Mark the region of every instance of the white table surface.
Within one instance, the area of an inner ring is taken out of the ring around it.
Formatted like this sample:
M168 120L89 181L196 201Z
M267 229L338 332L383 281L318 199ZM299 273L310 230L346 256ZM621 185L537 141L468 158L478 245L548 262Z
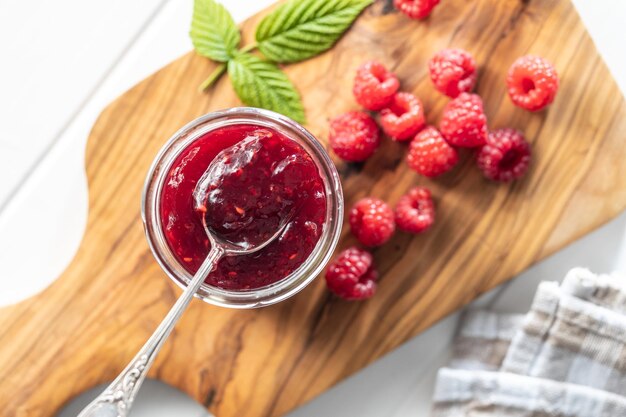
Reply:
M0 300L0 307L20 301L42 290L58 276L70 261L81 239L86 219L87 193L83 165L84 146L90 127L104 106L132 85L191 48L187 34L193 0L111 0L104 2L77 0L44 1L0 0L0 103ZM436 369L445 362L458 317L456 313L289 416L298 417L319 415L377 417L427 416ZM499 310L523 312L529 305L536 286L540 280L561 278L570 267L580 265L602 272L626 269L626 213L552 257L529 269L510 283L493 291L474 303L493 306ZM622 91L626 91L626 32L622 29L626 18L626 0L573 0ZM204 410L185 395L159 382L148 381L137 401L133 416L155 417L166 416L195 417L208 415ZM230 0L224 2L238 22L269 4L273 0ZM88 392L74 401L60 414L64 417L73 416L96 393ZM31 259L34 236L39 244L39 259ZM41 218L43 205L47 216Z

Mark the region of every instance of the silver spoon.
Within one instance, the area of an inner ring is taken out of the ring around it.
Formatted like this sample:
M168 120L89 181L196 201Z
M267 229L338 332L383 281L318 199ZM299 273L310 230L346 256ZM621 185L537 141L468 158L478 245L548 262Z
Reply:
M207 224L206 216L202 215L202 222L211 245L211 250L181 295L152 335L127 366L109 386L87 406L82 410L78 417L126 417L130 409L139 389L162 346L185 310L209 274L214 269L221 258L227 256L247 255L263 249L281 235L293 214L293 210L282 219L275 233L268 238L254 237L235 241L231 238L224 239ZM259 135L247 138L235 145L222 151L212 162L196 185L193 195L196 209L201 212L205 209L211 183L217 178L241 168L249 163L263 136Z

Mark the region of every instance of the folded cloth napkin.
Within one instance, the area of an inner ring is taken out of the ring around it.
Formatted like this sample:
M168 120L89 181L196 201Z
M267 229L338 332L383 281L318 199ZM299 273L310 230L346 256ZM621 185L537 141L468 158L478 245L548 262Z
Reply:
M453 354L449 366L450 368L472 370L484 370L495 371L499 370L508 351L513 338L522 326L524 315L520 314L503 314L485 310L469 310L463 315L453 346Z
M450 367L439 371L434 398L433 417L459 416L540 417L583 417L626 416L626 314L626 289L615 280L606 276L597 276L584 269L577 268L569 272L562 285L551 282L541 283L528 315L504 315L482 310L469 312L464 316L455 343Z
M615 417L626 417L626 398L604 391L572 384L502 372L442 368L439 372L435 392L432 416L441 417Z

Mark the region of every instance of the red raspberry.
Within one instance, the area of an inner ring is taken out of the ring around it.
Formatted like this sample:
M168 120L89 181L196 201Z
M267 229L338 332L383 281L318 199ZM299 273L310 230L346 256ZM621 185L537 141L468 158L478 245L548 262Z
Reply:
M380 117L381 126L384 132L393 139L399 141L405 141L412 137L424 126L425 122L423 107L422 103L417 97L410 93L404 92L399 92L394 95L392 101L389 106L381 110Z
M378 274L373 263L372 255L369 252L353 247L347 249L340 253L334 261L330 263L329 267L326 273L327 288L340 297L347 300L360 300L369 298L375 294L377 287Z
M378 147L380 140L379 129L372 117L366 113L358 111L352 111L341 115L331 120L330 125L329 143L334 152L341 158L347 161L357 162L363 161L372 155Z
M374 198L365 198L358 201L353 207L349 215L349 221L352 232L359 240L362 243L367 246L378 246L383 244L390 239L395 230L394 215L393 211L384 201Z
M396 208L396 224L400 229L410 233L419 233L424 231L430 227L434 222L435 210L433 201L429 190L422 187L416 187L412 189L398 201Z
M420 131L410 145L407 159L409 167L419 173L428 177L435 177L449 171L455 166L459 159L457 151L453 147L448 144L438 130L431 125Z
M436 89L447 96L454 98L463 92L469 92L474 88L477 78L475 61L468 51L460 49L445 49L435 54L429 62L429 70L431 79L434 84Z
M363 64L357 70L354 82L353 91L356 100L360 105L369 110L379 110L389 104L393 96L399 88L399 82L395 74L390 72L380 63L376 61L371 61Z
M558 89L559 81L556 70L550 62L543 58L537 56L527 55L517 59L510 68L507 77L508 94L515 105L531 111L539 111L551 103L554 99Z
M438 4L440 0L394 0L394 4L396 8L405 14L409 17L413 19L423 19L429 16L433 9Z
M440 131L448 142L454 146L467 147L476 147L484 144L487 137L487 121L484 112L481 98L477 94L461 93L458 97L450 101L444 109L440 125Z
M531 147L522 134L516 130L507 128L494 131L489 134L487 142L479 151L477 157L477 162L479 167L487 178L496 181L510 181L519 178L525 174L529 166L531 158Z

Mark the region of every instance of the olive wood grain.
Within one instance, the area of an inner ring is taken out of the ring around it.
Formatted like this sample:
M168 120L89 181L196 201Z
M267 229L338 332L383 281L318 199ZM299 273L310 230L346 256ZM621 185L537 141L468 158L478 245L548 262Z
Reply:
M276 417L306 402L498 284L614 217L626 206L626 107L619 91L569 0L445 0L427 21L412 21L394 11L389 2L379 1L369 8L332 51L285 69L302 93L311 131L325 142L328 117L356 107L350 90L354 68L366 59L378 58L399 75L403 89L414 92L423 100L430 123L436 123L447 99L433 90L425 64L435 51L451 45L471 50L481 67L477 90L483 97L491 128L512 127L523 130L534 146L534 164L526 179L507 186L484 181L467 151L458 169L434 182L417 176L405 164L406 145L385 140L379 152L362 166L339 164L349 206L364 195L373 195L394 203L410 187L420 183L432 188L438 207L436 225L420 237L397 233L390 243L374 251L382 277L379 292L370 302L345 303L329 295L321 278L290 300L263 310L237 311L213 307L195 299L160 354L151 375L186 392L220 417ZM80 250L63 275L40 294L0 311L0 414L10 416L52 417L67 400L96 384L111 380L142 345L180 293L159 268L147 247L140 218L140 198L143 179L154 156L169 136L187 122L209 111L239 104L226 76L208 93L199 93L197 87L216 65L190 52L155 73L107 106L91 131L86 153L86 167L90 191L88 224ZM507 69L518 56L528 53L543 55L555 63L561 77L561 88L550 110L534 114L515 108L507 97L504 80ZM244 23L244 37L249 41L260 15ZM356 243L345 227L341 248Z

